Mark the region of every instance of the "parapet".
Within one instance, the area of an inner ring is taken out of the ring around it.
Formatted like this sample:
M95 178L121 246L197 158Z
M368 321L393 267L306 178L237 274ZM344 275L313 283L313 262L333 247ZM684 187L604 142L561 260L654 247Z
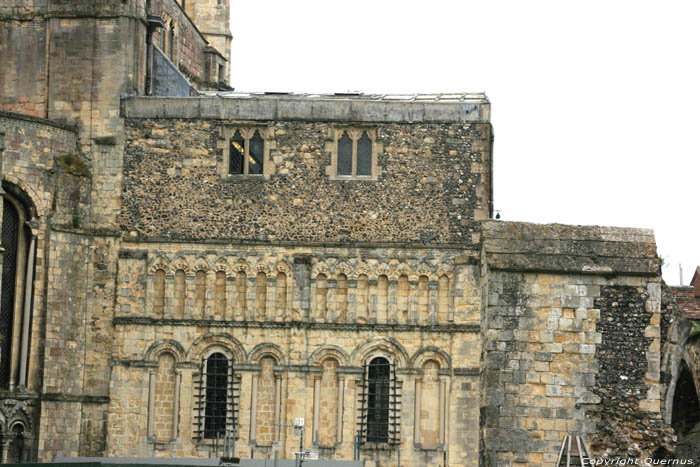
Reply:
M483 221L483 247L489 269L525 272L549 272L582 274L654 276L660 274L660 269L654 235L652 229L625 228L598 226L576 226L557 224L541 224L495 221Z
M122 116L128 118L207 119L223 119L272 121L287 120L408 123L465 123L486 122L490 121L490 103L484 93L427 94L371 94L353 93L319 94L214 92L205 93L197 97L170 98L148 97L128 97L122 101Z

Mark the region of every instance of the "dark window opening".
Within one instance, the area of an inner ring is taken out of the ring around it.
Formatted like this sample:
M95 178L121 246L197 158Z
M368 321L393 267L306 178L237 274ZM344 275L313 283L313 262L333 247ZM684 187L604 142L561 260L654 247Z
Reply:
M229 174L243 174L244 164L244 156L245 152L244 150L245 142L239 130L236 132L230 142L229 161Z
M352 175L352 142L346 131L343 135L338 142L338 151L337 174L340 175Z
M372 143L366 132L363 132L357 144L357 175L371 175L371 165Z
M174 63L174 54L175 32L175 26L174 22L170 22L169 51L169 57Z
M250 141L248 165L248 174L262 174L263 172L264 141L260 135L259 131L256 130Z
M0 305L0 349L0 388L8 390L10 380L11 342L15 301L17 263L19 236L19 212L11 201L5 198L3 202L2 245L5 249L3 256L2 279L2 295Z
M218 82L221 83L225 81L224 76L224 66L219 64L218 67Z
M206 395L204 425L204 438L216 438L218 433L220 438L225 434L227 422L228 400L229 362L227 358L221 353L214 353L206 360Z
M381 357L377 357L370 362L368 370L367 405L367 442L384 443L388 442L389 438L390 367L388 360Z
M21 423L18 423L13 426L11 430L12 434L12 440L11 440L7 455L8 457L8 461L21 461L25 460L23 454L25 446L25 442L24 427Z
M692 373L684 360L681 364L680 373L676 383L673 401L672 420L671 425L679 436L685 436L696 424L700 423L700 403L693 379Z

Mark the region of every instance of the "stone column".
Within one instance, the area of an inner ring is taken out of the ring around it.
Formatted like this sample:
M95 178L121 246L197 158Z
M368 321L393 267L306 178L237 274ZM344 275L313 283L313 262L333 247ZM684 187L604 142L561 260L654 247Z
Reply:
M216 271L210 269L207 273L205 294L204 319L212 319L214 315L215 304L214 303L215 298L216 280Z
M387 315L388 319L388 323L398 323L399 319L397 309L397 299L398 281L395 279L389 279L388 305Z
M258 380L258 375L254 374L252 377L251 392L251 399L250 422L250 433L249 438L251 446L255 446L256 435L257 425L257 402Z
M409 289L408 306L409 310L408 317L408 321L411 323L418 323L419 319L418 314L418 281L413 281L409 280L408 285Z
M275 425L273 430L274 434L273 441L277 443L280 439L281 398L282 374L275 374L275 397L274 420Z
M266 294L266 298L265 321L277 321L277 279L275 273L272 273L267 279Z
M356 322L357 310L356 297L357 283L357 279L347 279L347 290L348 296L346 316L346 323L352 323Z
M182 378L182 370L175 368L175 388L173 412L173 430L172 439L174 440L178 438L179 434L179 423L180 401L180 394Z
M439 395L440 398L439 403L439 444L443 447L445 443L446 425L446 382L444 378L440 378Z
M369 303L368 310L368 323L377 323L377 295L378 281L375 279L369 279L368 282L368 299Z
M321 378L317 376L318 377L314 377L314 388L313 421L313 428L312 439L314 444L318 443L320 415L320 388Z
M185 279L185 290L184 303L185 301L184 319L192 319L196 314L194 311L195 304L194 303L194 298L196 293L195 278L194 274L186 274Z
M336 298L337 280L329 277L326 281L327 293L326 297L327 309L326 318L326 322L337 322L338 315L338 311L336 302Z
M256 306L257 284L257 273L251 270L247 277L246 297L248 306L246 319L253 321L255 321L259 318L256 315Z
M148 412L147 433L148 441L154 439L155 408L156 375L156 369L150 369L149 372L149 387Z
M307 256L298 256L294 258L293 271L293 278L292 307L291 313L293 320L297 319L296 314L300 314L299 318L305 321L310 320L310 302L311 296L310 283L310 269L311 259Z
M166 273L165 278L164 305L164 318L173 318L175 314L175 294L174 275L171 273Z
M33 228L32 230L26 271L26 278L25 282L23 311L20 364L19 375L19 385L26 388L26 383L28 360L29 333L31 312L34 271L34 265L36 236Z
M428 317L428 324L438 324L438 295L439 285L438 281L430 280L428 284L429 301L428 302L429 306Z
M421 389L422 383L419 376L416 376L415 385L414 415L414 421L413 425L414 429L414 444L420 444L420 430L421 421L420 419L421 407L422 393Z
M344 391L345 377L338 377L338 391L337 414L337 419L336 444L339 445L342 443L343 419L344 401Z
M10 463L8 458L10 450L10 445L13 439L13 433L8 432L2 434L2 439L0 443L0 455L2 459L2 463L5 464Z
M224 310L223 315L223 320L235 320L236 316L235 311L237 308L237 294L238 294L236 278L236 273L234 270L233 275L226 275L226 282L227 286L226 290L228 295L227 301L227 305Z

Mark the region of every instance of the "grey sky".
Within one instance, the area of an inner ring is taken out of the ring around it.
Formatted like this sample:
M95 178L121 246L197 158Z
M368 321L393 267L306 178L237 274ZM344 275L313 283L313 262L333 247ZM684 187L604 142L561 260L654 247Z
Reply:
M671 284L679 283L678 263L682 261L686 285L700 262L698 217L694 211L700 165L700 143L696 137L700 104L700 28L696 27L700 4L691 1L637 2L503 1L419 2L367 1L339 2L317 1L232 1L233 85L237 91L337 92L352 90L383 93L485 91L491 100L495 140L494 189L495 205L505 220L646 227L655 229L659 254L665 258L664 278Z

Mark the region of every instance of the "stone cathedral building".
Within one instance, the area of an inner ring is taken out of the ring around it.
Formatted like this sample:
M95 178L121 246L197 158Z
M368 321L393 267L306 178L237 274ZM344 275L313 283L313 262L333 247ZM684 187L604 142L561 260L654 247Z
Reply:
M578 435L593 455L642 455L671 440L670 408L674 400L660 362L667 327L654 234L649 230L518 223L492 220L493 142L489 100L481 93L411 95L236 93L227 83L233 64L228 0L4 0L0 2L0 153L2 157L2 282L0 320L0 456L5 460L51 460L57 456L210 457L221 438L235 432L237 456L293 458L300 441L292 425L305 418L304 445L326 459L362 459L375 466L412 466L555 466L564 438Z

